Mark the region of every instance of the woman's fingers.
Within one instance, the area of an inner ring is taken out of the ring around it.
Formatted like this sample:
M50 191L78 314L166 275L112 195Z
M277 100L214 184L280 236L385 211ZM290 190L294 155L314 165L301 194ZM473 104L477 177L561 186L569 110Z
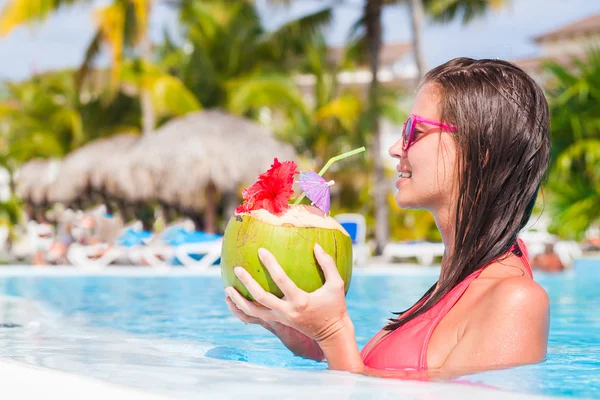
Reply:
M227 295L225 298L228 308L232 314L233 314L239 319L246 324L257 323L258 319L254 317L249 316L239 309Z
M236 290L232 287L228 287L224 290L228 296L239 310L249 316L258 318L267 321L271 321L275 320L271 310L267 308L259 306L251 302L246 299Z
M325 252L323 248L319 244L315 244L314 249L314 253L317 260L324 274L326 282L326 285L344 286L344 282L340 275L335 262L331 256Z
M301 291L291 279L287 275L274 256L274 255L264 248L259 248L258 253L260 259L268 271L272 279L284 295L287 300L292 301Z
M274 295L264 290L244 268L239 267L235 267L234 272L255 300L257 302L271 309L278 309L281 305L282 301Z
M246 324L256 324L261 326L271 332L276 334L274 329L272 325L267 321L254 317L249 316L239 309L227 295L226 296L225 300L230 311L243 322Z

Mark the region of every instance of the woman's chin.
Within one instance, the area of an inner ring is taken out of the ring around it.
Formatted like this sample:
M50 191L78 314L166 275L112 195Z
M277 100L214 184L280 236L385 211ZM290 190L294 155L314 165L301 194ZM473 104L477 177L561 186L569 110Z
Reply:
M421 205L416 203L415 201L407 196L403 196L402 193L398 193L395 199L398 206L399 207L403 209L412 209L421 208Z

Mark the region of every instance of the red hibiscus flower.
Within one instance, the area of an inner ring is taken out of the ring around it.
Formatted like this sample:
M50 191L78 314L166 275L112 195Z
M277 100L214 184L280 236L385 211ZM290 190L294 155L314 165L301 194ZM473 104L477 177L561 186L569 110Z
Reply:
M243 191L243 204L236 208L236 213L240 213L249 212L253 210L264 209L275 215L279 214L285 211L289 208L288 202L293 194L293 189L294 175L297 174L297 167L296 163L292 161L288 161L280 163L276 157L271 167L267 172L260 175L257 182Z

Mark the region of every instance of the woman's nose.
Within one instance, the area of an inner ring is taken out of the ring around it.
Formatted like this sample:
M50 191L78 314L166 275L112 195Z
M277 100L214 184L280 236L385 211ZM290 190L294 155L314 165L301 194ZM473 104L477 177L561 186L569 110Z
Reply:
M388 152L391 157L400 159L401 158L405 158L406 154L406 153L403 149L402 143L402 139L400 139L389 148Z

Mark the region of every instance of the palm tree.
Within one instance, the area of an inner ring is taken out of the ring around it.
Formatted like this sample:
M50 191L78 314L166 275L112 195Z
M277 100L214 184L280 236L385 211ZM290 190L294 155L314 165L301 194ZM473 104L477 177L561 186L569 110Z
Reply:
M562 236L580 238L591 225L600 220L600 49L592 50L583 58L574 58L567 66L554 63L545 64L545 70L550 73L547 89L551 114L552 152L552 165L548 182L549 193L548 197L549 209L552 219L551 229Z
M328 62L328 46L320 33L314 35L310 41L304 45L303 53L305 57L297 67L297 78L309 80L309 92L304 92L289 76L274 80L272 75L265 77L260 84L256 84L256 77L238 80L231 86L229 108L236 113L248 113L266 107L286 117L275 122L277 131L287 140L294 144L298 152L313 160L317 166L322 166L333 155L364 145L364 137L360 131L361 114L363 110L363 102L357 94L350 91L340 91L335 78L337 69ZM271 83L271 89L266 91L263 87Z
M423 77L426 70L427 70L425 57L422 42L422 29L424 22L424 9L423 0L409 0L408 5L410 14L412 46L417 72L417 80L419 80Z
M178 8L181 31L180 36L184 38L184 47L178 46L168 35L158 50L161 65L183 81L205 108L228 108L230 104L229 96L242 84L247 88L251 85L264 91L264 96L279 91L280 95L288 91L290 81L288 73L296 64L302 44L321 26L329 22L331 18L331 10L326 9L290 22L271 32L266 31L252 1L182 1Z
M142 127L144 133L152 132L156 126L156 115L154 107L156 100L156 93L165 90L165 85L169 87L171 95L179 93L188 98L182 101L190 106L190 100L182 85L163 75L158 77L156 68L151 66L152 56L151 45L148 35L148 28L151 11L154 0L114 0L111 4L94 11L96 23L96 32L86 52L84 61L79 71L77 80L78 86L82 85L91 68L92 63L100 51L103 44L110 45L112 58L111 79L113 94L118 92L118 86L121 81L123 68L126 58L126 54L134 54L134 58L140 58L144 67L137 69L138 77L140 72L151 71L152 77L135 80L139 85L142 114ZM0 36L6 35L18 26L30 24L44 19L60 8L88 3L93 3L89 0L42 0L34 2L26 0L12 0L5 7L0 16ZM177 90L172 90L174 86Z
M563 237L581 239L584 235L587 229L600 221L600 139L579 140L571 146L559 156L556 164L551 171L547 186L549 193L547 197L549 214L551 218L550 230Z
M4 156L18 164L37 157L62 157L73 149L78 147L86 141L76 88L70 73L55 73L41 76L37 76L30 80L17 84L7 82L8 98L0 103L0 115L4 123L0 127L0 134L5 146Z

